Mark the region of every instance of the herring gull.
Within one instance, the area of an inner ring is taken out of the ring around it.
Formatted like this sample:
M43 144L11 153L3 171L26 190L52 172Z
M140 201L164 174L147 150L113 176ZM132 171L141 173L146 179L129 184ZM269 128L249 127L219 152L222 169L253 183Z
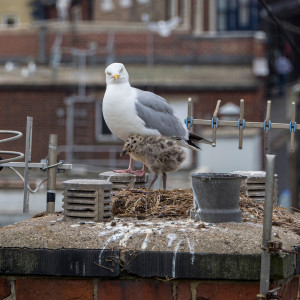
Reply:
M106 77L106 89L104 97L102 110L104 119L108 127L113 134L124 141L129 137L136 134L144 136L147 135L162 135L168 137L175 137L180 142L182 146L189 147L195 149L200 149L195 143L204 143L211 144L211 142L193 133L188 131L183 121L175 116L172 108L165 99L151 92L145 91L132 87L129 82L129 76L124 65L120 63L113 63L107 67L105 71ZM145 174L145 166L140 170L133 171L133 160L130 158L129 168L125 170L115 170L115 172L122 173L131 173L141 177Z

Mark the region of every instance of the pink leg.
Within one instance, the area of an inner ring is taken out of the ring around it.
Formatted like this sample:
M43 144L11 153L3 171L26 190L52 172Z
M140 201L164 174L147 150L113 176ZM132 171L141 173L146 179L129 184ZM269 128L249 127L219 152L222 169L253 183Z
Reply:
M145 175L146 168L144 163L143 166L141 170L132 171L132 174L134 174L139 177L141 177Z
M128 169L120 170L113 170L113 172L120 173L131 173L133 170L133 161L131 157L130 158L129 165Z
M140 177L144 176L145 172L145 166L143 163L143 168L140 170L133 170L133 160L130 156L130 160L128 169L120 170L113 170L113 172L120 173L126 173L133 174Z

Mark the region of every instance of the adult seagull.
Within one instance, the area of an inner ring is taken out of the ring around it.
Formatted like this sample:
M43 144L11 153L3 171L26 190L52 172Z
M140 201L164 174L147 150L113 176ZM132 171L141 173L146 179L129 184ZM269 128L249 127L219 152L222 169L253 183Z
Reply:
M106 77L106 89L103 101L103 116L106 123L111 132L119 138L124 141L129 137L133 135L161 135L169 137L173 137L180 141L180 145L195 149L200 149L195 143L202 143L211 144L211 142L193 133L189 132L183 122L179 118L175 116L172 107L167 103L165 99L153 93L132 87L129 82L129 76L124 65L120 63L113 63L107 67L105 71ZM125 170L116 170L113 172L124 173L131 173L141 177L145 174L145 164L141 170L133 170L133 161L130 157L129 167Z

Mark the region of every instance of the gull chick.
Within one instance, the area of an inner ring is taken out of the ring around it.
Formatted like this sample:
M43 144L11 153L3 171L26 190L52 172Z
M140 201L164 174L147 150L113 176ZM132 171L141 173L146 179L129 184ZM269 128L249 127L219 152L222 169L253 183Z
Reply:
M185 152L178 144L174 139L163 136L157 135L150 135L146 136L138 135L133 135L127 139L124 145L121 155L129 154L134 160L140 161L147 165L151 172L155 174L149 186L150 189L154 183L157 179L159 174L162 174L163 188L166 189L166 180L167 176L166 173L169 172L176 171L184 160L186 156Z

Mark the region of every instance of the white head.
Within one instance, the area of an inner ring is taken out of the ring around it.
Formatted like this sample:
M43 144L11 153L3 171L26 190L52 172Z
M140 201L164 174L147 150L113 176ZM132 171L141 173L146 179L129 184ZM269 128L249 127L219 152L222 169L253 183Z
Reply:
M129 82L129 76L124 65L120 63L113 63L107 67L105 71L106 77L106 83L109 84L116 84Z

